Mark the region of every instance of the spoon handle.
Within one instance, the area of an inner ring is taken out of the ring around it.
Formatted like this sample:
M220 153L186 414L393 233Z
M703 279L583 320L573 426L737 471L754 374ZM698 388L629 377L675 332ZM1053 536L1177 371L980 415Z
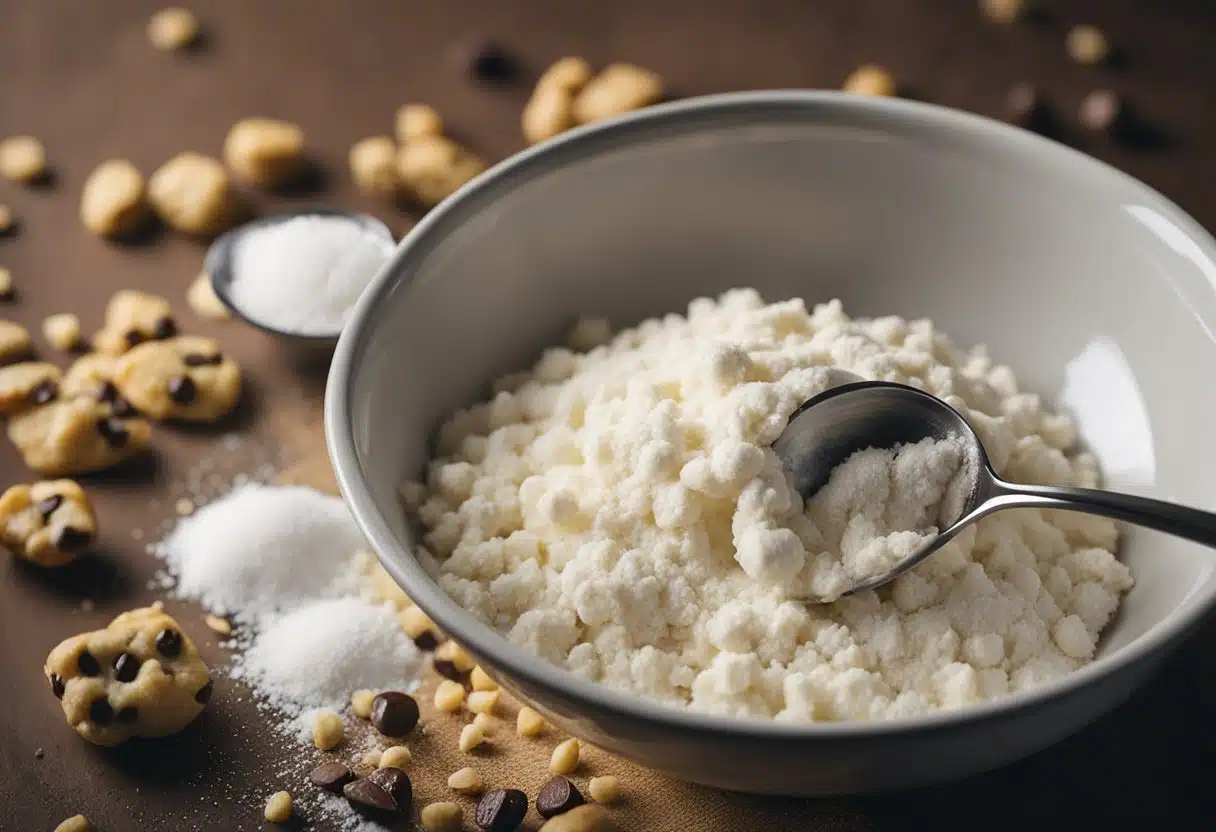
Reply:
M1100 490L1071 487L1014 484L1002 481L995 481L990 500L1001 508L1032 507L1075 511L1103 516L1174 535L1211 547L1216 547L1216 514L1170 502Z

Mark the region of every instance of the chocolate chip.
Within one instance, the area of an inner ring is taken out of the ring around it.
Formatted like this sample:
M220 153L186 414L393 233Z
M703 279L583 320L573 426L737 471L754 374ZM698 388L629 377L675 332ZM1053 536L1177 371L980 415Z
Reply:
M169 317L163 317L157 321L154 327L154 337L159 340L164 340L173 337L177 332L177 328L173 319Z
M158 634L155 643L158 651L163 655L171 658L180 655L182 648L183 642L181 633L173 629L165 629Z
M62 699L65 692L65 685L61 677L57 674L52 673L50 676L50 684L53 695L58 699Z
M71 552L80 550L89 544L93 536L91 532L70 526L65 526L57 531L54 540L55 546L62 552Z
M48 520L51 514L63 503L63 499L62 495L55 494L40 501L37 505L38 510L42 516L44 522Z
M188 353L183 358L183 362L188 366L193 367L213 365L220 365L223 361L223 357L221 353L216 353L211 355L207 355L196 353Z
M35 405L44 405L54 400L58 394L58 385L53 380L44 380L32 388L28 394L28 398L31 403Z
M137 657L129 653L123 652L116 658L114 663L115 677L118 681L126 683L134 680L138 674L141 663Z
M448 679L458 682L462 682L469 675L460 671L453 661L445 659L433 658L433 669L440 675Z
M343 794L354 809L365 816L375 819L383 819L396 814L396 805L391 796L379 785L367 778L356 780L347 784L343 788Z
M413 639L415 646L424 651L432 651L438 646L439 642L435 633L430 630L425 630Z
M195 695L195 701L201 704L206 704L211 697L213 690L213 682L209 680Z
M81 652L78 658L77 662L80 673L90 677L99 675L101 671L101 667L97 659L90 653L86 650Z
M106 699L97 699L92 702L89 711L90 720L99 725L105 725L110 723L114 717L114 711Z
M97 397L98 401L103 403L112 402L119 398L119 392L116 386L112 381L103 380L98 390Z
M516 789L502 789L486 793L477 804L475 815L475 822L478 827L486 832L515 832L527 813L528 801L524 792Z
M461 48L459 55L467 73L478 81L501 82L512 80L517 74L518 67L515 58L499 44L484 36L476 36L467 41Z
M136 721L138 714L137 709L131 705L118 711L117 716L116 714L117 720L120 724L131 724Z
M579 791L571 781L559 775L552 778L541 787L536 798L536 808L540 815L546 819L567 812L576 807L583 804L585 800Z
M111 448L118 449L123 447L127 444L130 435L128 430L118 419L110 417L101 417L96 424L96 429Z
M16 299L16 291L11 286L0 290L0 302L10 302Z
M1112 132L1118 128L1123 115L1123 104L1117 93L1108 89L1101 89L1090 92L1082 101L1079 111L1079 120L1084 127L1095 132Z
M320 764L309 773L309 781L314 785L336 794L341 794L345 786L355 780L356 776L346 765L336 761L331 761Z
M183 405L188 405L195 399L197 392L196 386L190 378L185 376L179 376L171 378L168 382L167 387L169 396L175 403Z
M130 347L135 347L145 340L143 333L136 329L132 329L127 331L124 335L125 340Z
M415 700L405 693L394 691L387 691L377 695L373 700L370 717L372 724L382 735L392 737L404 737L412 731L419 721L419 708Z
M394 767L385 767L378 769L370 774L367 779L379 786L390 796L399 811L408 811L412 798L412 784L406 772Z

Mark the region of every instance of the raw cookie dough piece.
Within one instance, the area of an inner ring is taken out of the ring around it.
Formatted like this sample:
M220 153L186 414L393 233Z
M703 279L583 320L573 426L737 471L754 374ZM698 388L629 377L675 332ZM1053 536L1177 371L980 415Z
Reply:
M10 321L0 320L0 364L4 364L26 356L31 351L31 339L28 331L25 327Z
M359 141L352 146L349 153L349 164L353 181L361 192L374 197L391 199L397 195L400 185L396 162L397 148L393 140L387 136L373 136Z
M114 379L120 393L141 412L159 420L214 421L227 414L237 403L241 386L241 371L237 363L223 354L214 340L199 336L180 336L169 340L144 344L128 352L119 359Z
M408 194L424 205L431 206L436 205L486 169L485 162L454 141L442 136L421 136L412 140L400 149L397 157L398 173Z
M654 104L661 100L663 93L663 82L657 74L643 68L624 63L617 63L609 66L586 84L573 102L573 115L576 122L584 124L616 116Z
M79 317L72 313L58 313L47 316L43 321L42 326L43 336L53 348L63 351L70 351L75 349L80 345L81 329Z
M35 406L46 404L57 397L61 388L61 371L54 365L43 362L23 362L0 368L0 415L8 415Z
M205 272L199 274L191 284L186 295L187 302L194 312L204 318L212 320L227 320L231 318L231 313L214 292L209 275Z
M400 106L395 116L395 129L397 140L403 144L418 138L426 136L438 136L443 134L443 125L442 118L436 110L428 105L417 103L413 103Z
M113 356L98 352L82 355L68 369L59 384L61 392L66 397L87 397L109 406L111 415L121 418L130 418L138 415L134 407L122 397L113 381L118 359Z
M13 181L29 183L41 179L46 173L46 155L45 148L39 140L31 136L13 136L0 140L0 176Z
M189 234L208 237L217 235L234 225L241 215L240 203L230 185L228 174L219 160L193 152L184 152L175 156L155 171L149 181L148 189L149 199L156 212L170 227Z
M252 184L273 188L286 184L297 177L305 168L303 131L296 125L287 121L265 118L248 118L239 122L231 128L225 140L223 152L224 161L238 177Z
M199 33L199 24L193 13L182 7L169 7L161 10L152 15L147 26L147 34L152 45L161 52L176 51L187 48L197 40Z
M137 290L120 290L112 296L106 307L104 326L92 339L93 348L101 352L117 356L146 341L167 339L177 334L177 326L171 314L169 302L162 297Z
M111 404L86 397L59 398L13 416L8 423L8 436L20 452L27 466L40 473L50 476L63 476L86 473L111 467L137 454L147 446L151 431L150 425L142 419L125 419L117 416Z
M60 699L68 723L84 738L98 745L114 746L132 737L160 737L179 732L202 711L212 691L208 668L175 620L157 606L130 611L115 618L105 629L74 636L59 644L48 656L44 670L54 695Z
M80 214L82 222L89 231L100 236L119 237L131 235L140 229L149 215L143 175L126 159L111 159L100 164L90 175L86 181L81 195Z
M70 480L56 480L11 486L0 497L0 542L15 554L41 566L56 567L69 563L95 538L97 531L96 515L87 494L78 484Z

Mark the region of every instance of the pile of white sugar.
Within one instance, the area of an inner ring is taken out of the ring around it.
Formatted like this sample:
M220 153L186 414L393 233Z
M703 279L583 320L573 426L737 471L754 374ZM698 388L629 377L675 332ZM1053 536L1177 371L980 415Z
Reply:
M791 594L830 595L849 570L872 570L945 522L957 497L960 451L949 444L865 452L841 466L808 506L792 490L771 447L798 405L840 382L841 373L909 384L941 397L970 420L999 473L1014 480L1093 487L1099 478L1094 458L1078 451L1070 419L1044 410L1037 396L1021 392L1009 367L994 363L983 348L960 350L928 320L850 319L835 300L808 311L800 299L768 305L751 289L691 302L687 316L671 315L613 334L603 321L585 321L572 333L571 348L548 349L532 370L502 379L492 400L455 414L443 428L425 483L405 486L406 502L423 532L423 555L450 596L517 644L580 676L694 710L802 721L893 718L962 705L1043 684L1085 664L1133 578L1113 554L1117 535L1113 522L1085 515L1022 510L997 514L965 532L910 573L886 587L815 607L790 599Z
M336 334L342 330L356 301L393 251L393 242L351 218L341 216L307 215L268 225L251 227L236 241L232 255L233 276L230 291L232 303L247 317L270 328L307 335Z

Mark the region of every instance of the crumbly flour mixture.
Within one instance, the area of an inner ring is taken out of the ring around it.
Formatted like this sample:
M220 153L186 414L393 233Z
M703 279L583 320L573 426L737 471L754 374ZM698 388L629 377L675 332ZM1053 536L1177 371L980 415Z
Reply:
M770 447L797 405L842 381L839 371L926 388L962 412L979 433L997 470L1015 480L1094 487L1099 476L1094 458L1078 451L1070 419L1044 410L1037 396L1021 392L1009 367L993 362L982 347L960 350L928 320L850 319L836 300L808 311L800 299L768 305L752 290L733 290L718 299L693 300L686 315L649 320L613 335L603 321L585 320L573 332L569 348L550 348L531 371L500 380L493 400L456 413L443 428L425 483L405 486L406 501L421 528L424 558L453 599L527 649L580 676L698 711L812 721L896 718L965 704L1042 684L1084 665L1133 577L1115 558L1116 528L1108 519L1033 510L1008 511L978 524L893 585L811 607L788 597L806 590L829 595L847 570L872 568L939 524L960 465L957 448L929 446L866 452L846 462L807 507L788 484Z

